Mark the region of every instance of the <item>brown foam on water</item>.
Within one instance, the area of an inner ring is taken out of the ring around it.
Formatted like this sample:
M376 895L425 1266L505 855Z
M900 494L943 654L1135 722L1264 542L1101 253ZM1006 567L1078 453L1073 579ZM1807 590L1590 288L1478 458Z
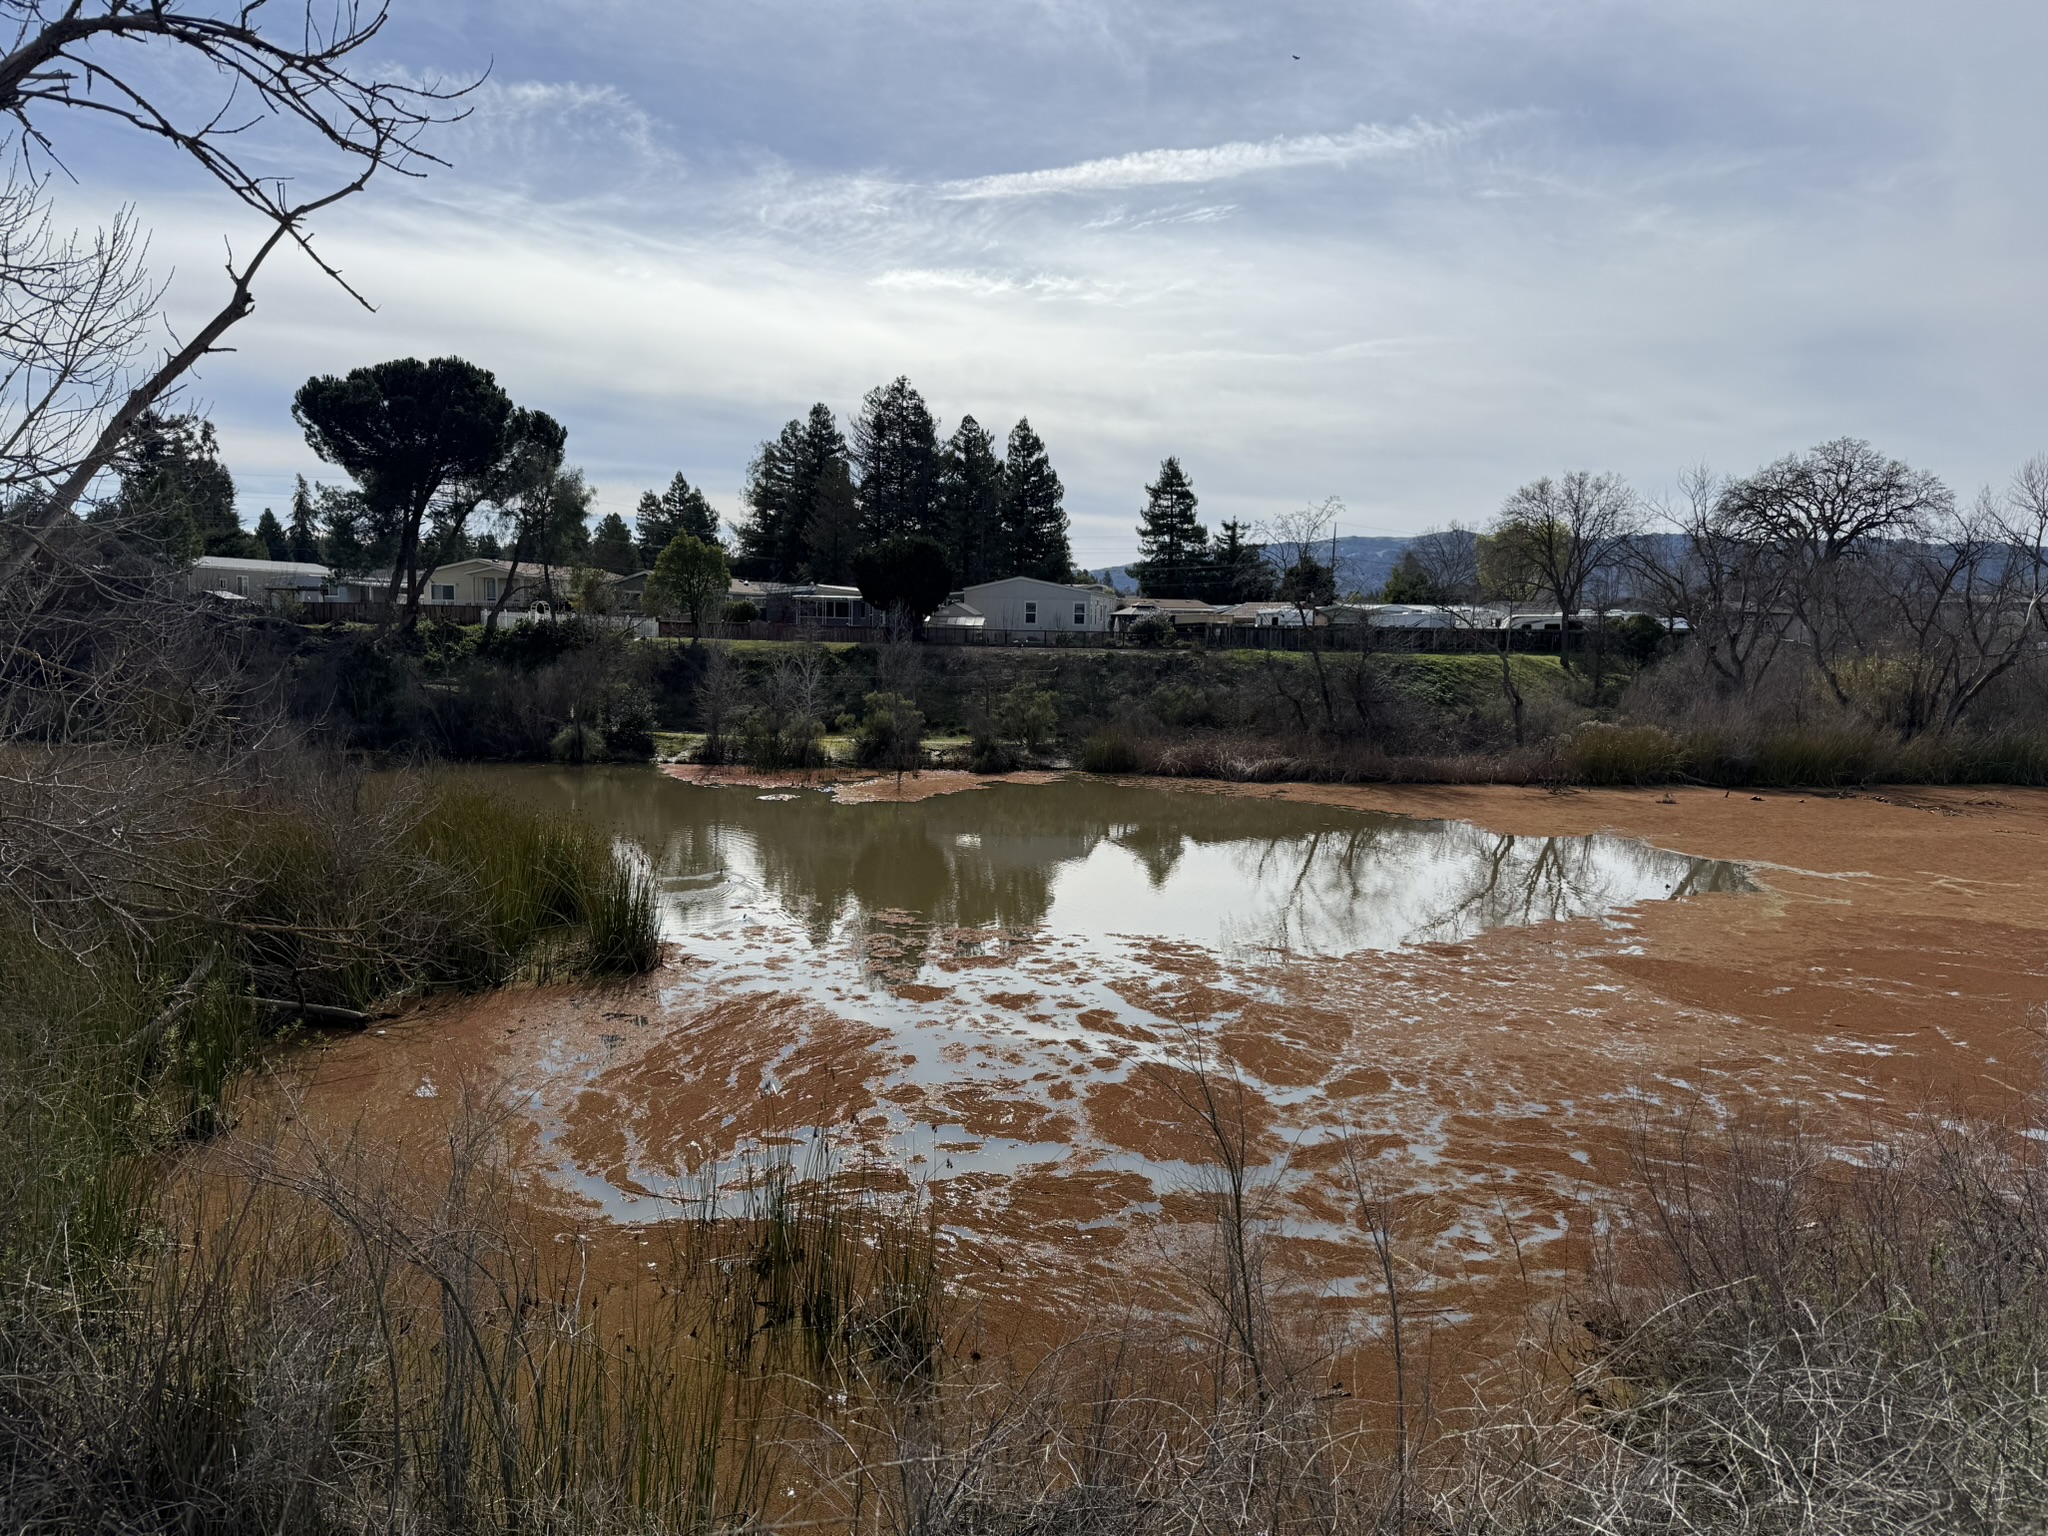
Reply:
M1110 976L1101 955L1047 936L969 955L956 934L886 920L920 965L868 988L824 975L812 952L769 930L711 964L685 939L655 976L608 989L535 988L430 1004L382 1033L330 1040L296 1062L310 1120L396 1139L430 1134L465 1074L503 1079L529 1122L533 1198L578 1221L646 1222L751 1149L819 1138L887 1183L923 1186L950 1234L961 1279L983 1297L1052 1322L1146 1263L1163 1231L1206 1220L1198 1056L1224 1096L1238 1093L1254 1159L1273 1174L1291 1262L1337 1294L1359 1292L1368 1266L1341 1174L1346 1136L1378 1187L1402 1201L1404 1228L1445 1312L1481 1311L1510 1276L1548 1286L1583 1262L1594 1209L1626 1174L1629 1138L1642 1126L1776 1108L1826 1121L1847 1144L1935 1095L2002 1113L2034 1089L2034 1028L2048 990L2048 794L1950 791L1845 799L1613 791L1557 796L1512 789L1279 787L1249 793L1476 822L1535 837L1613 831L1755 868L1761 893L1647 903L1614 917L1496 928L1463 941L1319 958L1225 957L1196 943L1132 942Z

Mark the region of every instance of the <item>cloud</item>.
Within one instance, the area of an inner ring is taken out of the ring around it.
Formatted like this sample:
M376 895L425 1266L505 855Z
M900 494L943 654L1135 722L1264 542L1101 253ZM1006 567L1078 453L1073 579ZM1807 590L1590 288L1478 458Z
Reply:
M1362 124L1345 133L1322 133L1225 143L1202 148L1145 150L1061 167L956 180L939 189L942 196L962 201L1032 198L1063 194L1113 192L1147 187L1207 183L1281 170L1404 157L1469 138L1491 123L1441 126L1419 123L1394 128Z
M889 268L871 279L871 286L903 292L949 292L984 297L1017 294L1039 297L1083 299L1100 302L1113 300L1120 295L1112 288L1074 278L1042 272L1011 274L963 268Z
M681 468L731 512L753 447L816 399L847 413L871 385L907 372L946 421L1032 418L1066 482L1079 553L1094 566L1127 556L1141 487L1169 452L1191 466L1211 525L1338 493L1363 532L1485 518L1516 483L1574 466L1619 470L1649 489L1700 457L1736 472L1809 442L1854 432L1968 487L2046 447L2048 314L2036 300L2048 128L2027 63L2048 46L2048 8L2007 0L1940 12L1902 0L1675 0L1667 5L1419 0L1359 9L1323 0L1038 0L1019 9L883 0L874 6L593 4L571 29L543 0L442 0L407 12L501 69L473 120L446 138L452 171L378 186L320 223L321 245L380 306L364 316L300 262L266 273L259 310L201 379L250 512L288 495L294 472L324 473L290 429L289 392L308 375L394 356L456 352L496 369L516 398L557 414L612 511ZM110 152L96 193L141 202L185 332L217 295L221 205L201 196L180 207Z

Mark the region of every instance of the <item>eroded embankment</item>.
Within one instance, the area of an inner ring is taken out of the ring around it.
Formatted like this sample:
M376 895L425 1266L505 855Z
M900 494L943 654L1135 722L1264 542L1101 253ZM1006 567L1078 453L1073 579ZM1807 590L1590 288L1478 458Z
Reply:
M1078 933L931 926L915 911L881 911L849 933L797 933L764 907L679 942L658 974L612 990L539 989L433 1004L375 1034L330 1041L298 1063L310 1122L429 1143L463 1079L503 1081L514 1097L537 1176L529 1185L543 1223L632 1225L662 1219L749 1154L817 1137L887 1182L926 1186L965 1284L1018 1317L1073 1318L1077 1297L1139 1289L1200 1222L1216 1153L1194 1064L1243 1121L1292 1265L1331 1296L1367 1287L1352 1203L1359 1178L1398 1203L1404 1246L1436 1309L1480 1312L1582 1265L1594 1210L1626 1175L1630 1139L1645 1127L1779 1109L1817 1119L1844 1146L1934 1098L2010 1114L2034 1087L2038 1015L2048 992L2048 793L1963 790L1834 797L1643 791L1268 786L1246 791L1185 783L1185 794L1246 794L1465 822L1536 838L1611 832L1749 867L1758 892L1644 903L1607 917L1496 927L1465 940L1314 958Z

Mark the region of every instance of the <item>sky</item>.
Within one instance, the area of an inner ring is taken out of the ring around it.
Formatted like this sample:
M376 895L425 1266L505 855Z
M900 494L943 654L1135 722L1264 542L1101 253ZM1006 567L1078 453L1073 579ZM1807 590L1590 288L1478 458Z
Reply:
M1171 453L1191 472L1206 520L1261 520L1334 495L1343 534L1405 534L1450 521L1483 522L1520 483L1575 468L1617 471L1655 497L1694 464L1737 473L1829 437L1863 436L1969 493L2048 447L2048 311L2039 300L2048 223L2048 95L2037 85L2048 11L2031 0L1261 0L723 0L397 0L374 57L406 79L480 79L467 117L427 141L448 164L419 181L388 178L319 221L319 248L376 307L367 312L297 257L265 272L253 314L188 393L215 420L246 518L287 502L295 474L336 481L293 427L288 401L304 378L403 355L459 354L493 370L517 402L555 414L608 512L682 471L732 519L755 445L820 399L848 419L869 387L908 374L949 431L967 413L1000 434L1028 414L1064 479L1077 559L1095 567L1130 557L1144 486ZM222 241L247 241L252 226L169 151L63 121L64 212L87 224L131 204L148 227L173 326L218 303Z

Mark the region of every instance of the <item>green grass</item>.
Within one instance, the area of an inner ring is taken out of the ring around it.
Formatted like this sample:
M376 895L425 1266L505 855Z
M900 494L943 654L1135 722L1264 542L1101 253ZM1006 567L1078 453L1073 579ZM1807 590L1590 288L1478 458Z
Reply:
M599 830L566 819L539 816L457 783L406 776L353 790L317 789L191 805L206 835L162 850L139 891L104 877L50 893L39 919L0 909L0 1268L63 1232L76 1250L118 1252L134 1235L125 1216L158 1148L215 1131L230 1117L234 1082L305 1009L365 1012L436 989L483 989L521 977L639 973L659 961L653 882Z

